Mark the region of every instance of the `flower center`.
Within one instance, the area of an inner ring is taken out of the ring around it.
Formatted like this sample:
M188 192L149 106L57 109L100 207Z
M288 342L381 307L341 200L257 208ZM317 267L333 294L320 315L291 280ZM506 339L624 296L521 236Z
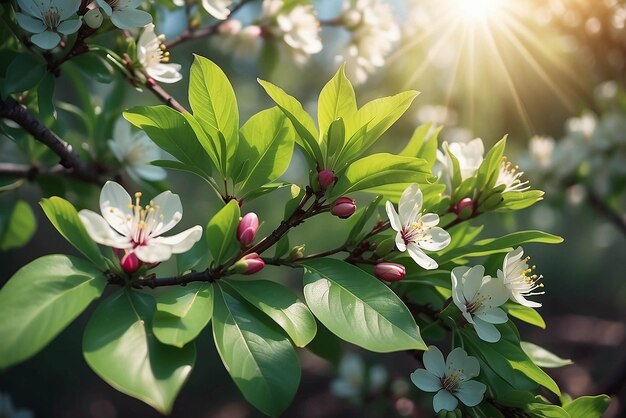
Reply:
M500 169L499 177L496 185L505 185L505 191L522 191L526 190L531 186L528 186L528 181L521 182L520 178L523 174L523 172L518 171L519 166L513 164L504 156L502 162Z
M120 0L107 0L108 4L110 5L113 10L119 10Z
M469 314L473 315L481 310L485 306L485 302L492 299L492 295L486 295L479 293L477 293L474 298L470 301L466 301L466 308Z
M160 207L152 202L145 206L141 205L142 192L135 192L135 204L129 204L134 214L128 221L132 222L131 229L131 238L136 247L138 246L146 244L152 233L162 222L164 218L164 215L159 213L160 211Z
M453 371L446 375L440 379L442 387L451 393L455 391L458 387L461 382L461 374L455 371Z
M422 240L426 238L425 228L423 223L420 219L420 221L414 222L409 225L403 226L401 233L403 239L405 244L408 244L412 242L417 242L418 240Z
M42 20L48 29L55 30L59 26L60 22L60 14L55 6L50 8L50 9L42 13Z
M543 283L538 283L543 277L542 275L538 275L533 273L536 268L535 264L529 267L528 262L531 257L527 257L518 261L509 268L506 277L506 285L510 288L519 292L527 296L543 294L543 292L530 293L545 286Z

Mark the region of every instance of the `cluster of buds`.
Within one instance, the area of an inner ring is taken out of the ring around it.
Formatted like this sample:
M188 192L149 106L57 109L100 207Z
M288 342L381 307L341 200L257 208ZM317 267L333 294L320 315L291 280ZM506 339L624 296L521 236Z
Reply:
M340 218L344 219L348 218L355 213L356 209L356 203L354 199L345 196L337 199L331 204L330 210L331 214Z

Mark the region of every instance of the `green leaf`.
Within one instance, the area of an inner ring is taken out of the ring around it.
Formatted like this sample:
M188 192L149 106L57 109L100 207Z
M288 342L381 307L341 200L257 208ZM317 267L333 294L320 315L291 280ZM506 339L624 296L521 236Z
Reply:
M516 303L508 302L503 307L508 314L513 317L530 324L545 329L546 327L545 322L541 316L535 309L521 305Z
M313 340L308 344L306 348L316 355L330 362L333 366L338 367L342 356L342 350L341 348L342 340L330 331L322 324L316 321L317 332Z
M88 234L73 205L69 202L59 197L54 196L48 199L42 199L40 205L50 221L64 238L98 267L103 270L107 269L107 265L97 245Z
M500 253L512 251L516 247L528 243L558 244L563 242L563 238L558 236L541 231L535 230L520 231L509 234L499 238L490 238L482 240L470 245L450 251L442 255L438 260L440 265L442 265L457 258L479 257L496 253Z
M409 157L405 157L384 153L370 155L352 163L342 174L338 174L339 179L330 192L329 200L358 191L375 188L390 184L399 183L411 183L415 182L420 183L424 182L431 176L425 160Z
M332 122L340 118L351 118L355 116L357 109L355 94L353 87L345 74L344 64L342 64L332 79L325 85L320 94L318 102L318 122L320 134L324 135L327 131Z
M232 288L250 303L274 320L289 336L296 346L304 347L313 339L316 333L316 321L309 309L296 295L284 286L274 282L263 280L244 281L240 280L228 280L226 285Z
M567 359L563 359L543 348L532 343L523 341L520 343L523 350L537 366L545 368L557 368L573 364L571 360Z
M62 255L48 255L35 260L18 270L0 291L0 365L1 369L28 359L41 350L79 315L95 299L101 296L107 282L103 275L90 263L78 258Z
M191 269L198 269L198 265L201 268L208 268L209 254L208 240L206 236L206 231L203 231L202 238L187 252L176 255L177 268L179 273L183 273Z
M408 91L389 97L382 98L371 101L358 110L354 117L345 120L346 124L346 137L350 139L339 157L336 166L340 169L343 165L348 164L369 149L380 136L384 133L405 113L419 93L416 91ZM358 135L353 136L353 134L358 133L363 127L367 127Z
M36 219L30 206L25 200L19 200L15 202L0 203L0 250L6 251L13 248L18 248L27 244L34 234L36 229Z
M486 155L477 172L476 177L476 190L480 192L491 190L495 186L499 173L500 165L501 165L507 137L506 136L496 143Z
M215 63L194 53L194 60L190 70L189 100L193 113L194 118L198 121L205 132L214 139L219 139L219 134L222 134L226 144L220 149L219 156L226 156L220 158L222 173L226 176L230 175L232 168L230 160L235 154L239 138L239 117L235 93L226 75Z
M75 66L79 70L88 77L98 82L107 84L114 80L115 71L111 64L98 54L94 53L88 53L75 56L69 62Z
M563 406L563 409L569 414L571 418L600 418L609 406L611 399L608 395L598 395L596 396L585 396L578 398Z
M250 118L241 129L241 139L237 156L240 166L246 161L250 162L246 170L247 174L239 185L239 192L242 197L264 185L275 180L283 174L288 167L292 156L295 138L290 123L279 108L275 107L260 112Z
M211 152L209 144L202 144L196 135L186 116L166 106L135 107L123 113L124 117L131 123L145 132L159 147L173 156L187 167L187 171L191 171L203 178L209 178L211 174L211 166L218 164L217 155ZM186 115L192 120L191 115Z
M45 120L54 117L55 113L55 109L53 99L55 84L55 77L51 73L47 73L41 80L38 86L37 95L39 115L40 119Z
M501 212L524 209L531 206L537 202L543 199L544 192L539 190L529 190L527 191L512 191L503 193L502 196L503 200L496 210Z
M372 216L376 210L382 198L381 196L377 196L368 206L363 208L359 208L355 214L349 218L347 222L350 226L350 231L348 236L346 240L348 243L353 241L358 242L360 237L365 234L362 234L363 229L368 221Z
M398 155L410 157L416 157L421 158L429 162L431 170L437 160L436 156L438 143L438 135L443 127L435 127L430 122L417 127L414 132L408 143L405 147Z
M220 265L232 253L236 243L236 232L240 217L240 209L237 201L233 199L220 210L209 222L206 229L206 236L208 241L209 249L216 265Z
M525 406L530 413L533 418L571 418L569 414L562 408L558 406L540 403L532 403Z
M236 295L218 285L215 290L215 305L213 319L213 336L220 356L228 372L246 399L257 408L267 415L278 416L291 402L297 390L300 380L300 367L293 347L290 341L277 326Z
M332 332L344 340L375 352L390 352L411 349L426 349L414 319L406 306L390 288L371 275L352 265L336 259L314 259L302 263L305 269L304 280L304 293L307 304L316 317Z
M327 135L324 144L326 148L326 167L334 167L334 163L333 161L336 154L342 149L345 142L345 125L342 118L340 118L333 121L329 126Z
M195 346L188 345L181 349L160 343L151 332L151 322L155 309L155 303L152 296L129 289L121 289L99 305L87 324L83 338L83 352L85 359L94 372L116 389L148 404L163 414L168 414L171 410L176 397L191 371L195 361Z
M319 144L316 139L319 135L312 118L302 107L299 101L285 92L285 91L269 82L258 79L258 81L270 97L286 115L292 123L298 136L296 142L303 150L311 169L314 169L317 162L323 163L323 155Z
M4 95L12 93L20 92L31 89L37 85L46 73L47 69L46 63L32 54L28 53L22 53L15 57L8 66L2 89Z
M526 354L519 345L517 345L506 339L502 338L497 343L488 343L481 340L471 331L463 330L464 341L471 346L475 355L481 358L503 379L508 382L514 387L520 389L526 388L516 386L519 380L518 373L547 388L558 396L560 396L560 391L555 381L536 365Z
M191 283L185 286L178 286L158 295L156 309L152 324L152 329L157 339L164 344L182 347L194 340L209 322L213 311L213 286L209 283Z

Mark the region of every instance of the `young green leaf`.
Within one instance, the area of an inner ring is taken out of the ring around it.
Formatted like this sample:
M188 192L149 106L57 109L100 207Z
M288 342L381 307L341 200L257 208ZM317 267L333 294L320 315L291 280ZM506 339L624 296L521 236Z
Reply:
M286 115L292 123L298 136L296 142L303 150L311 169L315 169L316 163L323 163L323 155L319 144L317 138L319 134L311 117L302 107L299 101L292 96L288 95L285 91L269 82L258 79L258 81L270 97Z
M438 135L443 127L436 127L431 123L426 123L417 127L409 141L403 150L398 155L410 157L416 157L421 158L429 162L431 170L437 160Z
M344 145L345 141L345 126L343 118L338 118L329 125L325 143L323 143L326 149L325 168L334 167L334 161L336 154L340 152Z
M0 203L0 250L5 251L14 248L18 248L27 244L34 234L37 226L35 217L29 204L23 200L18 200L15 202Z
M490 151L486 155L477 172L476 179L476 189L480 192L491 190L495 185L499 174L500 165L501 165L507 137L506 136L499 141L498 141Z
M576 399L564 405L563 409L569 414L570 418L601 418L609 406L611 399L608 395L598 395L596 396L584 396Z
M278 326L246 302L237 294L218 285L215 289L215 304L213 318L213 333L215 344L224 365L237 386L248 401L265 414L278 417L291 402L299 386L301 370L294 349L288 337L283 334Z
M47 69L46 62L30 53L25 52L18 55L12 60L7 69L5 77L2 84L2 94L6 95L23 91L28 90L36 86L46 73Z
M239 166L243 166L244 162L250 162L246 167L246 174L238 187L238 193L243 199L249 193L254 192L260 187L275 180L282 175L289 165L293 151L295 137L290 123L283 113L279 108L275 107L260 112L250 118L241 129L241 139L237 157Z
M541 316L535 309L518 304L517 303L507 302L503 307L509 315L527 323L534 325L545 330L546 326L545 322Z
M385 185L397 183L421 183L426 182L431 175L424 160L415 158L398 156L391 154L381 153L368 156L354 162L342 173L338 174L339 179L330 192L328 200L359 191L375 188L379 188Z
M203 57L194 54L194 60L190 70L189 100L193 113L194 118L198 121L205 132L214 139L221 133L226 143L226 149L222 149L220 155L224 154L227 158L221 158L222 165L225 169L223 173L228 177L232 168L230 161L235 154L239 138L239 117L236 99L233 88L224 72L213 62Z
M83 338L83 353L86 361L94 372L116 389L148 404L163 414L168 414L171 410L176 397L191 371L195 361L195 346L190 344L181 349L159 343L151 331L151 323L155 308L154 297L127 288L119 290L99 305L87 324Z
M30 358L42 349L78 316L95 299L101 296L107 281L101 272L90 263L78 258L62 255L49 255L37 259L18 270L0 291L0 365L2 369Z
M371 275L352 265L336 259L313 259L302 263L305 269L304 278L304 293L307 304L316 317L331 331L344 340L375 352L390 352L411 349L426 349L414 319L406 306L389 287Z
M573 364L571 360L567 359L563 359L545 349L544 348L529 342L522 341L520 344L523 350L537 366L545 368L557 368Z
M158 295L156 300L157 304L152 323L152 329L157 339L162 343L178 347L182 347L194 340L209 322L213 311L213 288L211 283L191 283L186 286L175 287Z
M345 74L344 66L342 64L334 76L323 88L320 94L318 102L318 122L320 134L323 135L327 132L329 127L332 122L340 118L354 118L357 112L357 107L354 89Z
M316 321L309 309L296 295L284 286L274 282L263 280L244 281L240 280L229 280L224 282L223 286L229 286L250 303L274 320L289 336L296 346L304 347L314 338L316 331Z
M42 199L40 204L46 215L50 221L64 238L97 266L103 270L107 269L107 265L97 245L88 234L73 205L69 202L59 197L54 196L48 199Z
M206 229L206 236L208 243L209 249L213 257L215 264L219 265L224 262L233 250L236 244L236 232L240 217L240 209L237 201L233 199L224 206L209 222Z

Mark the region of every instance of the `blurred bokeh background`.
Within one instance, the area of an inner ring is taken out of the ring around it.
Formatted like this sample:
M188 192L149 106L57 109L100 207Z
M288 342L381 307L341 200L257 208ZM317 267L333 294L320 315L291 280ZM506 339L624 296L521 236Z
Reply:
M542 229L565 237L564 244L556 246L532 245L525 249L546 279L541 311L548 325L546 330L519 325L524 338L574 361L573 365L549 371L564 391L574 397L585 394L610 393L614 399L606 417L626 416L626 202L623 191L626 181L626 102L623 90L626 79L626 2L614 0L392 0L391 4L400 36L381 67L356 89L359 102L412 88L422 92L408 112L380 143L381 149L400 150L418 123L432 122L445 126L441 137L449 141L465 141L478 136L489 146L508 133L507 155L522 168L535 188L546 190L545 200L515 215L486 215L486 237L521 229ZM115 391L89 370L81 355L81 334L88 316L84 314L40 354L0 375L0 391L10 395L16 407L30 409L36 417L87 418L158 417L150 407ZM314 112L319 90L337 69L337 56L351 36L343 28L324 24L321 33L324 49L302 66L262 48L255 56L234 56L231 43L221 35L189 42L171 50L172 61L183 65L183 80L166 89L186 105L187 74L194 52L216 61L229 76L237 94L242 120L271 104L256 81L257 76L272 81L300 99L309 111ZM361 354L355 347L344 346L345 352L359 353L371 372L369 380L382 382L370 394L347 401L330 390L337 373L336 367L306 350L300 350L304 376L295 401L283 416L308 418L329 417L431 416L430 397L410 391L411 405L392 396L407 391L406 380L418 363L406 353L380 356ZM196 367L176 403L171 417L232 418L256 417L260 414L246 404L223 368L207 328L199 339ZM34 205L39 228L28 246L0 254L0 284L4 282L22 265L42 255L57 252L75 254ZM184 227L206 222L218 206L203 183L189 175L171 172L168 179L185 204ZM345 226L330 216L324 228L306 224L291 236L292 245L301 237L315 243L306 250L327 249L330 241L340 243ZM136 105L158 103L152 95L133 90L119 80L109 84L86 84L94 104L101 103L119 83L124 88L120 110ZM279 221L288 193L278 192L255 202L251 208L264 215L262 232L269 233ZM156 27L172 38L185 27L185 16L180 9L170 9ZM313 2L321 21L331 21L343 10L341 1L324 0ZM269 268L261 272L265 278L290 282L296 290L300 285L298 272ZM74 83L62 74L56 99L80 104ZM244 22L258 17L261 3L252 1L236 15ZM43 192L33 185L19 190L19 195L35 205ZM300 173L302 159L296 155L286 176L295 181L307 181ZM528 148L532 137L547 136L545 148ZM77 122L60 109L59 118L71 128ZM115 41L105 35L97 41L110 44ZM85 204L95 205L96 189Z

